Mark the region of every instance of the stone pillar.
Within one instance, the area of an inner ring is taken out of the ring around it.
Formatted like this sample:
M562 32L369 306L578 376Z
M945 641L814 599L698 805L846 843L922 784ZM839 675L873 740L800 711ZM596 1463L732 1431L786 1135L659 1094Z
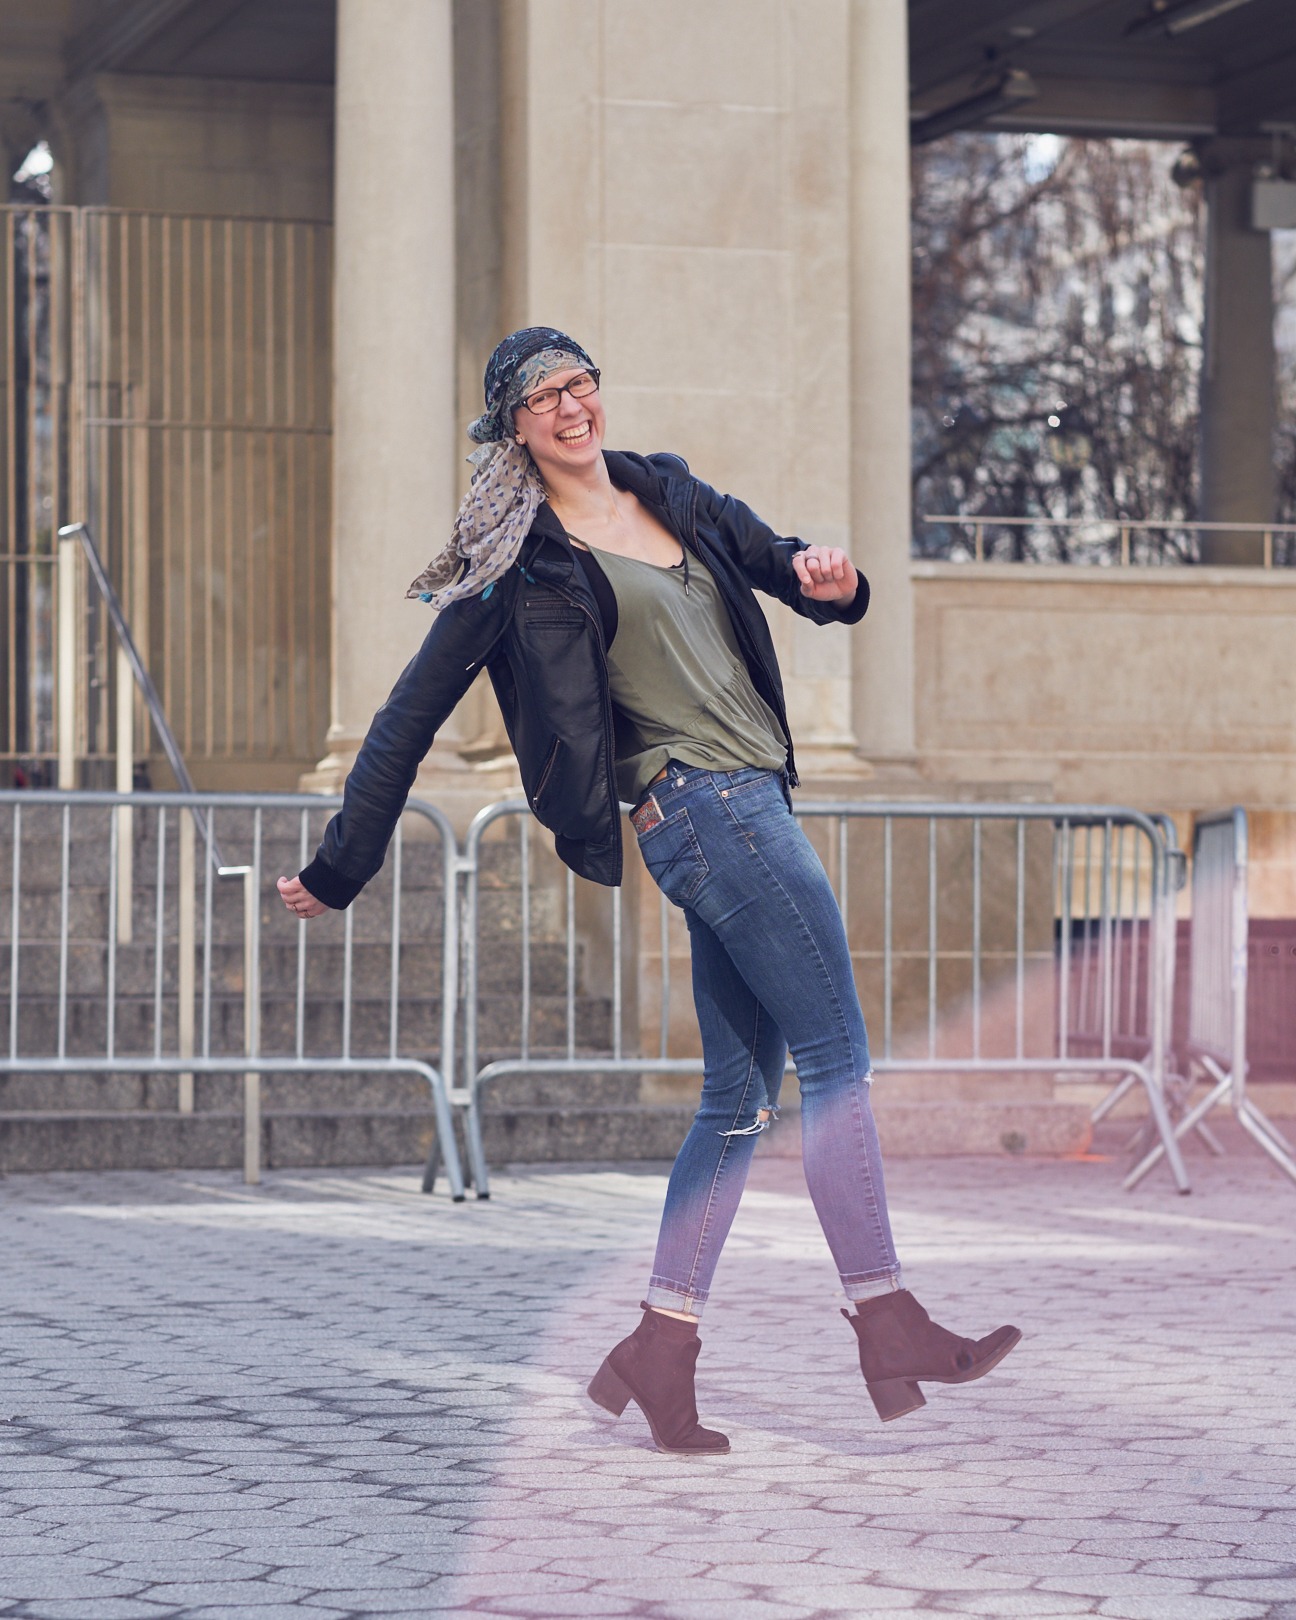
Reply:
M456 504L459 425L456 420L455 255L452 11L450 0L339 0L336 105L334 368L333 658L329 755L305 781L310 788L336 788L345 776L374 712L429 627L429 611L402 598L409 582L448 535Z
M1273 441L1275 422L1275 359L1270 234L1250 228L1250 193L1254 162L1266 150L1256 143L1219 141L1202 150L1207 209L1206 310L1200 401L1201 518L1208 521L1268 522L1274 520L1275 492ZM1202 562L1254 566L1263 561L1263 536L1257 533L1218 531L1201 535Z
M850 53L851 139L850 211L851 497L852 556L869 578L873 594L870 613L854 633L853 697L854 729L862 754L874 763L910 764L914 753L913 597L910 576L910 268L907 17L905 0L852 0Z

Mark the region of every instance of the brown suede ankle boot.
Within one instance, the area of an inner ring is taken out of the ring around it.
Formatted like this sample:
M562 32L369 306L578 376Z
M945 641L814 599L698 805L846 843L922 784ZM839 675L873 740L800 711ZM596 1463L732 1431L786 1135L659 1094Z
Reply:
M979 1340L964 1339L935 1324L911 1293L901 1289L857 1303L857 1315L841 1310L858 1337L861 1370L879 1417L886 1422L906 1414L926 1404L918 1382L965 1383L981 1377L999 1363L1022 1338L1019 1328L1004 1325Z
M589 1398L617 1417L633 1398L648 1421L657 1449L668 1452L721 1454L730 1451L728 1436L698 1425L694 1391L694 1373L700 1349L697 1325L654 1311L644 1303L640 1325L608 1354L588 1388Z

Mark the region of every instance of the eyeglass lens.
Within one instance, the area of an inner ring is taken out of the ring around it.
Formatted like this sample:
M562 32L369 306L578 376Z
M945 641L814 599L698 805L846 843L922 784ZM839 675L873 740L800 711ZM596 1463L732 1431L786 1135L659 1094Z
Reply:
M586 397L596 391L599 385L597 373L583 372L560 387L541 389L526 397L522 402L533 414L546 414L556 409L564 392L569 393L574 398Z

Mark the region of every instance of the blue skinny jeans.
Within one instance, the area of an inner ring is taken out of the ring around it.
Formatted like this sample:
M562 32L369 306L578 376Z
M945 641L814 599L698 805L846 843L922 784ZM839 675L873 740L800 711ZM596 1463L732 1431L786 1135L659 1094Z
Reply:
M737 1208L766 1111L776 1113L787 1050L792 1051L800 1084L804 1171L814 1207L848 1298L860 1300L901 1285L888 1216L878 1140L870 1103L871 1072L866 1032L841 915L822 864L792 814L782 774L755 768L716 773L672 761L667 776L651 790L656 809L638 817L640 850L651 875L668 899L683 909L690 934L694 999L703 1044L704 1074L700 1105L671 1173L647 1301L665 1309L700 1315Z

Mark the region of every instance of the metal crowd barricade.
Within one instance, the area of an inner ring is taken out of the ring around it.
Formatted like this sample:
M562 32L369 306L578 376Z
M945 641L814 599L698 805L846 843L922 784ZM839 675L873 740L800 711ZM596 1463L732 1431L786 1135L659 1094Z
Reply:
M1243 1130L1295 1181L1296 1150L1247 1095L1248 846L1248 825L1245 809L1236 808L1198 818L1193 837L1191 947L1186 1083L1190 1085L1200 1072L1212 1083L1207 1093L1176 1122L1176 1137L1202 1127L1213 1108L1226 1104ZM1157 1163L1165 1147L1158 1141L1130 1174L1133 1184Z
M463 1200L464 1185L445 1076L454 1073L457 984L457 847L452 828L440 810L410 800L382 873L349 909L301 924L278 902L266 857L276 855L280 871L295 872L310 858L325 820L342 802L331 795L0 791L0 920L8 980L0 1006L0 1074L67 1075L175 1075L178 1112L193 1113L195 1076L242 1075L245 1180L256 1182L261 1170L261 1078L270 1075L403 1075L426 1081L432 1098L437 1139L453 1198ZM425 996L425 1027L409 1031L410 958L422 984L439 993L439 1009ZM123 835L135 844L134 864L119 859Z
M1139 1086L1180 1192L1190 1190L1163 1092L1173 980L1174 890L1182 872L1171 823L1126 808L1097 805L824 801L797 804L796 815L817 845L838 893L880 1073L1045 1075L1057 1082L1111 1080L1113 1089L1094 1111L1099 1118L1127 1091ZM464 1110L469 1155L479 1198L490 1192L480 1118L482 1090L494 1081L515 1076L699 1074L701 1057L672 1051L671 1029L689 1027L688 1009L677 1007L671 942L683 932L678 913L658 895L656 920L627 916L635 890L596 891L557 866L545 840L532 839L529 807L518 799L483 809L470 829L465 860L463 1085L451 1097ZM646 976L627 967L632 924L642 951L656 936L657 1008L635 1005L627 1036L627 1003ZM590 970L600 977L606 1027L582 1029L578 982ZM492 908L491 1007L483 987L483 914ZM554 867L544 882L535 881L538 853Z

